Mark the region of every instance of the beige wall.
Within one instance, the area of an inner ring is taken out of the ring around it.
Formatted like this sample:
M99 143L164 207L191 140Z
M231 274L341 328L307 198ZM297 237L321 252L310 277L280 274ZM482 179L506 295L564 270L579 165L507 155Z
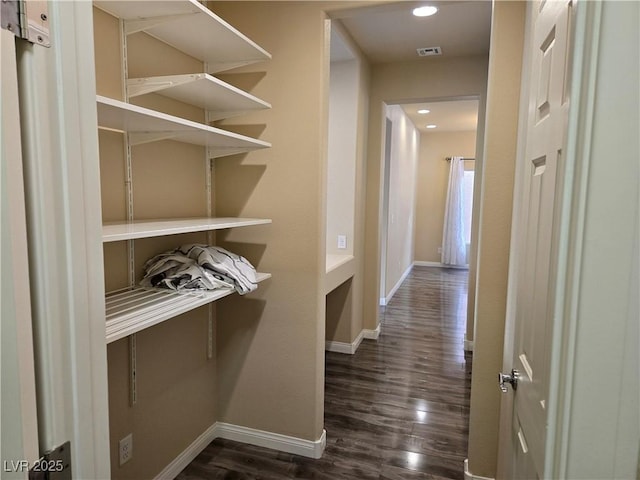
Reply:
M328 254L353 254L353 247L355 212L355 185L356 167L357 117L359 78L358 61L354 60L331 62L330 71L328 161L327 184L327 235L326 246ZM338 235L347 235L347 249L338 249L337 241Z
M449 165L445 158L453 155L468 158L475 158L476 142L476 131L466 131L426 133L421 134L417 182L416 208L415 247L414 261L439 262L441 258L438 249L442 244L443 225L448 183ZM473 169L474 162L465 162L465 169Z
M513 189L516 152L522 59L524 35L525 2L505 2L494 3L492 26L488 89L484 163L483 168L483 189L480 220L480 242L478 246L478 271L476 297L474 351L469 432L469 470L476 476L495 477L496 472L499 414L501 394L496 384L496 374L501 371L504 334Z
M484 117L483 102L485 97L488 60L486 56L470 56L455 58L424 59L417 61L373 65L372 71L366 178L366 203L364 311L365 328L374 329L378 324L378 314L380 262L380 240L379 233L382 153L384 125L384 118L383 104L403 103L431 99L454 99L459 97L472 96L480 98L480 112L479 133L481 130Z
M392 121L390 155L389 178L389 194L387 224L385 288L381 295L388 298L392 291L412 264L414 253L415 195L419 145L419 133L411 121L399 105L387 105L386 110L386 117Z
M353 238L351 242L351 252L354 256L353 263L353 277L350 281L350 291L348 300L342 304L346 311L342 312L329 304L336 299L332 294L327 295L327 307L326 340L352 344L364 329L363 310L364 253L364 227L365 209L364 186L366 167L366 144L368 125L370 78L370 68L366 59L351 37L338 20L329 20L332 30L336 30L349 48L354 53L357 70L355 76L357 80L356 90L352 93L356 99L356 127L353 133L355 137L355 172L354 190L349 194L353 196L354 205L353 220ZM329 177L327 183L327 203L331 203L330 190L333 186ZM326 277L326 283L333 282L333 276L338 272L334 272ZM330 253L330 247L328 243L326 252ZM339 311L339 315L328 313ZM332 208L328 205L328 212Z
M326 299L326 340L335 342L352 343L351 332L351 326L353 322L353 281L351 278L346 281L327 294Z
M213 2L213 10L272 54L274 58L267 63L246 67L240 72L267 72L251 92L272 103L274 109L230 120L224 123L261 125L264 130L260 137L273 143L272 148L247 156L239 156L216 161L216 215L265 216L273 218L273 224L263 229L236 229L223 236L224 243L240 251L260 251L260 268L273 274L273 278L260 289L251 301L233 296L218 304L217 339L220 421L316 441L322 435L323 417L325 301L323 280L325 269L325 192L328 83L328 32L325 28L325 15L317 5L300 3L242 2Z
M338 21L332 21L332 28L340 28L342 33L343 37L357 57L359 70L358 79L359 79L357 113L356 166L354 231L354 249L355 273L353 283L353 298L350 342L353 342L365 327L363 305L365 254L365 213L366 204L365 191L367 156L367 140L369 120L369 105L371 74L370 65L356 44L341 26Z

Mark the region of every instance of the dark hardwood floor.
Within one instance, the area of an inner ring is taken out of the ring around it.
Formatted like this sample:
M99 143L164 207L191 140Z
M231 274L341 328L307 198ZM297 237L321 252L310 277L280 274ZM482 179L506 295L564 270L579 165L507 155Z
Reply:
M363 340L355 356L326 352L325 427L327 431L327 446L322 459L315 460L219 439L211 443L177 478L183 480L226 479L354 479L397 480L430 479L463 479L463 463L467 450L468 422L471 370L471 358L462 351L466 319L467 271L416 266L383 312L381 334L377 341Z

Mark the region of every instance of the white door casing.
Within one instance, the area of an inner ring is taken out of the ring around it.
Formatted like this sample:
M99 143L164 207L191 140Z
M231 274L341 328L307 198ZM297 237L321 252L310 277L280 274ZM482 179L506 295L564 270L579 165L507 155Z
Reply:
M92 8L91 2L62 2L48 2L51 48L45 48L20 39L16 42L22 153L23 157L27 236L35 360L38 433L40 454L70 441L72 478L101 479L110 477L107 369L100 195Z
M504 349L514 356L504 363L507 368L509 364L519 372L519 380L513 399L513 416L510 428L513 462L513 470L508 474L516 478L539 478L543 476L549 382L550 349L553 315L559 218L558 198L562 195L562 177L568 114L571 58L569 44L573 19L573 1L530 2L527 7L528 37L527 51L525 57L529 62L525 70L530 77L523 82L529 86L523 98L526 102L526 125L520 140L518 162L519 181L515 194L520 207L514 209L514 242L511 275L516 277L511 282L510 312L514 317L513 329L507 329L513 336L513 345Z
M1 436L1 477L8 480L21 478L26 480L28 470L38 458L38 434L35 389L35 374L32 332L24 197L16 64L15 37L8 30L0 30L0 42L2 62L0 104L1 119L0 136L1 159L0 188L1 221L1 306L1 376L2 381Z

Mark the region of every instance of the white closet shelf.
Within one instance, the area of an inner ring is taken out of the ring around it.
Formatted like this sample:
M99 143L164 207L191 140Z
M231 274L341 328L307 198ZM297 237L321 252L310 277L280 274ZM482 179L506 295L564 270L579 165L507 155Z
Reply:
M247 37L195 0L180 0L174 1L152 0L122 1L98 0L93 3L101 9L123 20L126 35L142 31L207 64L209 73L214 73L253 63L269 60L271 55Z
M137 145L162 140L173 140L208 147L210 158L227 156L270 147L270 143L163 113L102 96L97 96L98 126L101 128L129 133L129 139L130 145Z
M103 224L103 243L118 241L187 233L260 225L273 223L271 219L224 217L202 217L198 218L168 219L141 220L128 222L112 222Z
M106 342L110 343L194 309L235 293L235 289L222 289L192 293L180 293L166 289L153 289L136 286L106 294ZM257 273L257 281L261 282L271 277L269 273Z
M252 111L271 108L270 104L206 73L189 74L130 79L127 81L129 98L150 93L155 93L192 105L209 110L211 120L219 120Z

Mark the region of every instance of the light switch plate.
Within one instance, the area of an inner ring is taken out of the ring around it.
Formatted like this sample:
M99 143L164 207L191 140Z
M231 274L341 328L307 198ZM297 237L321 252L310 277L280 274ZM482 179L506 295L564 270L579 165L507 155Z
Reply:
M337 240L337 248L340 249L346 249L347 247L347 236L345 235L338 235Z

